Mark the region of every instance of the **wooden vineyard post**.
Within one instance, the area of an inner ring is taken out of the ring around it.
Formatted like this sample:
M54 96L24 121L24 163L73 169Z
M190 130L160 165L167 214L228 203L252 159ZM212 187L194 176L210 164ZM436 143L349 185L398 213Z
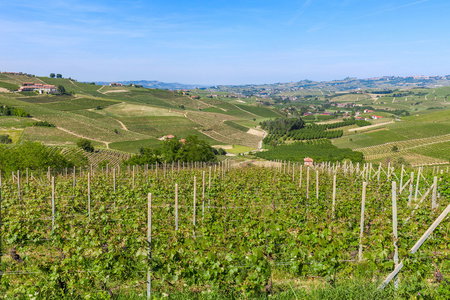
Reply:
M421 168L419 167L416 183L415 196L415 201L417 201L417 199L419 187L421 172Z
M2 200L2 188L0 183L0 267L1 268L2 250L2 242L1 238L2 234L2 208L1 204ZM2 276L2 270L0 269L0 280ZM0 179L1 177L1 171L0 173ZM0 181L1 183L1 178Z
M404 167L403 163L401 169L400 184L400 190L403 186L403 175L404 171Z
M116 191L116 170L114 167L113 172L113 190L115 194Z
M91 190L90 177L90 173L88 173L88 215L90 221L91 219Z
M134 191L135 185L135 166L133 166L132 175L132 188Z
M51 179L51 184L52 194L51 198L52 204L52 231L54 230L55 216L55 179L53 176Z
M409 251L411 254L415 254L417 251L421 246L428 238L431 234L444 219L446 218L450 211L450 206L449 204L446 208L433 223L416 243ZM378 288L379 289L384 289L391 280L400 272L403 267L403 262L400 262L394 270L394 271L389 274L385 280Z
M0 189L2 186L2 173L0 169Z
M74 165L73 172L73 177L72 175L73 179L73 189L75 189L76 183L76 178L75 180L76 176L76 168Z
M409 190L408 207L411 207L412 197L413 188L414 172L411 172L411 176L410 181Z
M335 217L335 208L336 192L336 174L334 174L333 179L333 186L332 203L332 219L336 218Z
M362 199L361 208L361 212L360 231L359 252L359 262L363 261L362 260L362 251L363 249L362 242L364 227L364 216L365 206L366 192L367 182L363 182Z
M175 184L175 230L178 231L178 184Z
M30 169L26 168L26 180L27 186L29 183L29 170Z
M307 178L306 193L306 198L309 199L309 173L310 169L308 166L307 171Z
M302 166L303 167L301 164L300 169L300 174L299 178L300 176L299 181L299 189L301 189L302 185L302 168L303 170Z
M432 196L432 200L431 207L433 213L437 207L437 202L436 204L437 196L437 176L435 176L433 180L433 187Z
M193 235L195 239L195 235L196 217L196 178L194 175L194 179L193 196Z
M147 299L151 299L151 245L152 239L151 241L152 229L152 195L150 192L148 195L148 230L147 234L148 250L148 265L149 269L147 273Z
M319 197L319 172L320 171L316 170L316 198L318 201Z
M398 245L397 240L398 242L397 221L397 198L396 187L396 183L394 180L392 183L392 200L393 220L393 234L394 254L394 263L396 268L398 265ZM399 288L398 287L398 278L396 275L395 282L395 289Z
M295 165L293 162L292 167L292 181L295 182Z
M378 170L377 178L378 184L380 182L381 168L381 164L380 162Z
M209 181L208 190L212 189L211 188L211 172L212 168L210 165L209 170Z
M18 199L21 200L21 185L20 176L20 172L21 171L17 170L17 177L18 193Z
M205 190L206 184L205 179L206 173L207 172L203 171L203 175L202 192L202 222L204 218L205 204Z

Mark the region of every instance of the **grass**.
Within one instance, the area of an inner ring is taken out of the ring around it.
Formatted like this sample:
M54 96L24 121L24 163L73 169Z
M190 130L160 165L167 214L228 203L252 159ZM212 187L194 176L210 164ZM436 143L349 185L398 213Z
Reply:
M4 88L10 91L15 91L19 89L19 86L15 84L10 83L2 81L0 81L0 88Z
M310 279L302 278L290 283L288 282L274 289L270 295L264 294L251 296L247 296L242 293L236 291L211 289L201 290L161 291L152 291L152 299L187 300L200 300L253 299L257 300L268 299L279 300L292 299L301 300L305 299L320 300L333 300L338 299L349 300L372 299L376 300L391 299L446 299L446 295L442 295L448 291L448 285L441 283L442 286L440 290L438 284L427 284L406 278L400 282L399 287L396 292L391 285L382 290L378 289L380 282L375 281L371 278L361 277L363 278L338 278L336 281L328 282L323 279ZM113 299L122 300L134 300L147 299L146 290L139 293L134 292L116 295Z
M46 94L48 95L41 95L33 97L20 97L16 98L17 100L24 101L30 103L34 103L38 104L49 103L64 101L71 100L75 99L75 97L66 95L52 95Z
M0 135L10 135L8 136L12 139L12 143L16 143L19 141L23 131L23 129L6 129L0 128Z
M175 116L179 117L183 114L171 112L170 110L166 109L151 107L147 105L140 105L125 103L121 103L109 107L103 110L105 112L114 116L121 117L143 117L162 116L166 117L167 116Z
M225 123L223 124L225 124L236 129L241 131L246 132L250 129L249 128L238 124L228 120L227 120L223 122Z
M139 149L142 147L155 147L159 146L163 143L162 142L156 139L152 138L153 139L145 139L134 141L115 142L110 144L109 146L112 150L113 149L130 153L139 153Z
M256 149L254 148L243 146L237 145L233 145L233 148L231 149L227 149L226 151L233 154L238 154L248 152Z
M95 108L99 106L103 108L112 105L117 104L117 101L111 101L95 99L87 98L81 98L77 99L62 101L55 103L44 104L45 107L61 111L68 111L86 109L90 109Z
M67 133L56 128L44 127L29 127L24 130L23 134L22 139L32 141L36 141L41 142L47 145L74 145L79 138L77 136Z

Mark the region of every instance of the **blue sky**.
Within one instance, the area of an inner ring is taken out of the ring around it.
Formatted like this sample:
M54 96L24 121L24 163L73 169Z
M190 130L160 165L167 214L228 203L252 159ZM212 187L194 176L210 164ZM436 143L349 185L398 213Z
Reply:
M239 0L148 1L42 0L0 0L0 71L20 71L46 76L53 72L82 81L147 80L201 84L235 84L288 82L306 79L319 80L341 79L348 76L363 78L387 75L450 75L450 24L448 20L450 0L393 0L389 1L345 0L255 1Z

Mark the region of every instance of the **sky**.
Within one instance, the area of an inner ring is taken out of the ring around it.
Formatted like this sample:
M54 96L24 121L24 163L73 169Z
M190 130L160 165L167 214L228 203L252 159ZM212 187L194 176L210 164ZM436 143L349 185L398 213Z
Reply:
M350 77L367 78L388 75L404 76L413 75L450 75L450 24L448 20L450 0L301 0L297 1L237 0L175 0L171 1L73 0L0 0L0 71L14 71L46 76L53 72L82 81L156 80L160 81L210 85L229 84L255 84L298 81L306 79L321 81Z

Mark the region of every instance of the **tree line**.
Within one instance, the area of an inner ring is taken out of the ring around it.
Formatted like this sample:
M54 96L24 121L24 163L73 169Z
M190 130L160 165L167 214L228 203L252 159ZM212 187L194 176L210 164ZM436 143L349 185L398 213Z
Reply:
M124 161L124 164L131 165L140 165L167 162L169 163L177 161L184 162L191 162L195 161L204 162L212 162L217 160L217 155L224 155L227 153L222 149L217 150L217 149L211 147L205 140L200 140L197 136L191 135L186 138L184 142L180 141L175 138L164 142L162 146L157 148L143 147L139 149L139 154L132 157L128 160Z

